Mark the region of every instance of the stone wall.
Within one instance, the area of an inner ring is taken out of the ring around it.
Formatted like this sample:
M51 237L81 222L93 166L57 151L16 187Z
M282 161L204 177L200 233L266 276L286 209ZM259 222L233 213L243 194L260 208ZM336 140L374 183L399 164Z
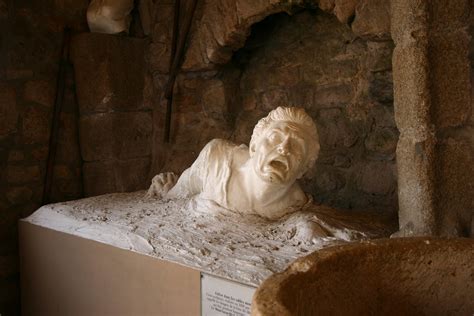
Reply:
M63 27L68 24L75 30L86 30L84 15L88 4L88 0L48 1L15 1L5 0L0 2L0 26L2 30L0 45L0 284L0 315L17 314L19 307L17 220L30 214L41 205L52 114L56 91L56 84L63 34ZM77 119L77 108L75 100L75 89L72 71L69 65L66 76L64 105L60 119L60 127L51 201L60 201L78 198L82 196L81 163L78 144Z
M243 71L240 80L241 112L236 122L234 140L248 144L254 123L276 106L304 106L317 124L321 145L321 152L315 167L304 179L304 187L318 202L344 208L387 210L396 210L396 176L395 151L398 135L393 116L393 98L391 72L391 56L393 45L391 41L368 41L356 36L349 27L341 23L333 16L317 11L305 11L290 16L284 14L274 15L256 25L245 47L236 53L236 62L240 62Z
M77 87L77 97L80 113L79 123L81 151L81 155L84 162L83 169L85 197L115 192L135 191L147 187L151 158L152 119L150 98L147 94L146 83L144 54L147 40L127 36L91 33L83 33L75 36L72 45L72 58L75 68L75 75Z
M472 236L472 221L474 205L474 152L471 97L472 91L472 83L470 77L469 45L471 40L468 30L472 1L457 1L456 4L443 1L393 0L391 4L392 26L392 35L396 45L393 54L395 105L395 116L400 135L397 151L397 158L399 181L399 219L400 227L399 236L427 235L458 236Z
M386 3L379 1L361 1L346 8L341 1L328 1L327 6L310 6L308 11L296 6L291 7L276 1L261 1L253 7L247 7L239 1L233 5L223 0L219 2L203 2L198 9L181 75L178 79L173 100L172 145L161 143L165 112L165 102L157 103L155 111L156 143L153 173L165 170L180 172L190 165L206 142L213 138L228 138L240 143L248 143L252 129L257 120L279 105L304 106L317 123L322 143L321 155L316 166L303 181L305 189L315 196L316 201L341 208L372 209L391 212L397 209L395 151L398 135L393 116L391 66L392 43L389 33L389 13ZM172 5L165 1L158 1L155 12L156 20L149 57L157 99L163 90L168 66ZM234 5L240 10L241 18L214 24L207 23L218 13L225 15ZM249 23L260 21L251 28Z

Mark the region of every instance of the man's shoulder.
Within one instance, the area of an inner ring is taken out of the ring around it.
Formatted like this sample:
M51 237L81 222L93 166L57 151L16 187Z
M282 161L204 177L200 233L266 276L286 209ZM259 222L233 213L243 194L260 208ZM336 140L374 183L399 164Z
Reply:
M216 152L229 152L240 149L245 149L248 147L244 145L238 145L235 143L228 140L216 138L207 143L205 147L204 146L203 151Z
M226 165L235 160L241 161L243 159L247 159L248 153L248 147L245 145L238 145L228 140L220 139L213 139L204 147L200 154L200 160L208 166L215 165L221 166Z

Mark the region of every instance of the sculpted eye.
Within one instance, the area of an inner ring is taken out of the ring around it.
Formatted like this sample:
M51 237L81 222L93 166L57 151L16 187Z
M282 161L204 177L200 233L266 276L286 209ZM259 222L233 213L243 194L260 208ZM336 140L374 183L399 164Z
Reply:
M301 142L293 140L291 143L291 146L293 154L299 156L304 154L305 150L304 144L301 143Z
M276 132L272 132L268 137L268 138L271 142L275 142L279 141L280 137L281 138L280 134Z

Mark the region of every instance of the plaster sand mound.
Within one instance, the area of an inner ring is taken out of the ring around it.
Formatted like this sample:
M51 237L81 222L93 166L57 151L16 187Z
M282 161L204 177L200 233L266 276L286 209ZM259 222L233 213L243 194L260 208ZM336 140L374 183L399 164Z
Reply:
M389 227L383 224L375 217L368 215L346 215L325 207L312 205L305 211L296 212L277 221L270 221L254 215L242 215L220 208L212 202L196 198L176 200L162 200L145 197L145 191L111 194L44 206L25 220L34 224L154 257L174 262L206 272L250 285L258 286L263 280L272 274L283 270L292 261L315 250L331 245L357 240L387 236L391 231Z

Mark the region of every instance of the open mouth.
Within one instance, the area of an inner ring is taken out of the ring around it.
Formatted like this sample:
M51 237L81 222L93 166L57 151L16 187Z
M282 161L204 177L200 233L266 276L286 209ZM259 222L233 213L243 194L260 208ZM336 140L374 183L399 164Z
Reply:
M288 168L287 162L282 160L276 159L274 160L272 160L269 164L269 166L273 169L280 171L286 171Z

